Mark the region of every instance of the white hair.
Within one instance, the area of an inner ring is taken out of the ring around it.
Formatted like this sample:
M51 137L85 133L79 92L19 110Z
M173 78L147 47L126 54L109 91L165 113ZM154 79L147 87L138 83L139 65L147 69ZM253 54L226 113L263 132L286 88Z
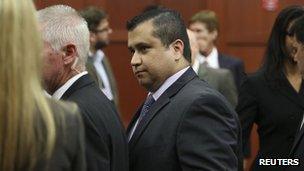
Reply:
M76 47L78 58L77 66L84 70L86 61L88 56L90 43L89 42L89 32L87 22L80 16L76 10L68 6L64 5L55 5L43 9L38 11L38 20L41 25L42 32L42 36L43 40L49 43L53 49L57 51L62 50L63 47L68 44L74 44Z

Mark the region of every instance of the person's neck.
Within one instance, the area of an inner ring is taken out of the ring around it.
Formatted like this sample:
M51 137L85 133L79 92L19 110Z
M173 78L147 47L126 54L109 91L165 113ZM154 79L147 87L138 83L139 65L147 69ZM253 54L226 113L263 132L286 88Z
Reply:
M79 74L79 73L74 70L70 70L69 72L66 72L61 75L62 76L57 77L56 82L55 80L53 84L50 83L47 87L47 92L52 95L53 95L56 90L57 90L62 86L69 80L76 75Z
M288 80L293 87L297 92L299 92L301 87L302 81L302 76L299 69L298 69L297 65L291 64L290 62L286 62L285 65L285 73Z
M178 61L176 65L172 71L171 74L170 74L162 80L160 80L156 82L152 85L151 86L146 88L149 92L155 93L162 85L165 81L169 78L183 69L191 65L190 64L190 63L184 59L180 59L183 61Z

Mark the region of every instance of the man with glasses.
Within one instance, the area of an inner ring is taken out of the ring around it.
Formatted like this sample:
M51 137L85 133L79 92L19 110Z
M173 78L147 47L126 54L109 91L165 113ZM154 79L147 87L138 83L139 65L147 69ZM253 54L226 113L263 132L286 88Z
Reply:
M88 8L80 12L83 18L87 21L90 34L90 52L89 57L87 63L87 69L89 73L95 80L103 92L108 98L110 100L115 103L116 107L118 107L118 92L116 86L116 82L109 62L102 49L109 44L109 36L112 32L112 29L110 28L107 14L102 10L95 7L88 7Z

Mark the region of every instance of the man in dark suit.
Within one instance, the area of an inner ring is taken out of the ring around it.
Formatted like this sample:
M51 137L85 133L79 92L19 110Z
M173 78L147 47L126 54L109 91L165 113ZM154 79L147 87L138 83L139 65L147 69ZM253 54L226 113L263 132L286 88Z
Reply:
M215 12L208 10L204 10L197 13L190 19L190 23L189 28L196 33L199 46L200 53L199 58L202 58L201 63L207 62L208 66L215 69L222 68L229 69L232 73L238 90L239 90L242 79L244 75L244 63L240 59L225 55L219 52L215 45L216 40L218 36L219 25L217 17Z
M61 5L57 5L43 9L38 12L38 18L41 26L41 30L44 43L44 60L45 64L43 72L43 79L46 91L55 99L60 99L76 102L81 112L85 127L86 145L86 155L87 169L91 171L123 171L128 170L128 146L124 130L114 106L100 90L88 74L85 67L87 56L89 49L89 31L85 21L72 7Z
M291 50L294 61L296 62L299 69L302 75L304 76L304 17L301 17L295 21L289 31L289 36L292 36L293 45L293 49ZM287 171L297 171L304 170L304 129L303 125L304 121L303 117L302 120L300 127L299 125L299 131L296 136L295 140L290 153L290 158L299 159L299 166L296 166L288 167ZM302 79L302 83L303 85L303 81Z
M241 146L240 125L236 114L229 103L225 100L223 96L215 90L209 87L205 81L200 80L190 66L191 60L191 53L186 28L179 14L175 11L164 9L156 9L144 13L131 19L127 24L128 34L128 46L132 55L131 62L133 71L140 85L144 87L149 93L145 101L135 114L127 130L129 142L130 164L130 170L135 171L168 171L191 170L237 170L238 166L242 166L241 161Z
M86 64L87 70L94 79L97 84L104 93L109 99L115 103L116 107L118 107L118 92L115 79L110 63L108 59L102 50L109 44L109 38L111 33L112 33L106 12L101 9L94 7L89 7L80 12L80 13L87 23L90 33L90 53Z

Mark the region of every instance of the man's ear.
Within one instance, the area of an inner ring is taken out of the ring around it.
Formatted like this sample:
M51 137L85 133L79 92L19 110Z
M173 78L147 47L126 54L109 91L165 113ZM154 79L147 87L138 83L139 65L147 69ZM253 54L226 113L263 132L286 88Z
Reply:
M175 60L178 60L183 57L184 48L184 44L182 40L178 39L176 40L171 44L175 54L174 57Z
M63 50L64 52L63 61L64 65L69 65L73 64L75 60L77 57L77 50L75 45L73 44L68 44L68 46L67 44Z

